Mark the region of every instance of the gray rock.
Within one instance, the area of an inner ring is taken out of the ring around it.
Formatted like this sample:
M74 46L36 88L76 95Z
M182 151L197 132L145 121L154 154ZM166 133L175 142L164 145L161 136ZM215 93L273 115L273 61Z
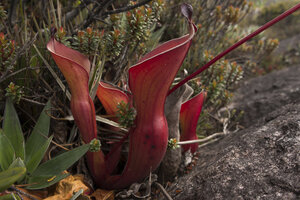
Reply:
M243 123L247 128L235 133L229 134L217 142L199 149L199 156L195 166L189 173L177 179L168 190L173 199L183 200L188 199L194 200L229 199L246 199L287 200L300 199L300 100L300 66L295 66L257 78L247 81L239 90L236 97L234 107L239 108L245 111Z
M248 127L254 124L262 117L287 104L292 103L300 102L300 65L297 66L286 68L282 70L273 72L267 75L245 81L241 86L235 93L235 99L234 97L233 102L228 108L235 108L238 110L243 110L244 114L240 122L242 126Z
M189 174L179 178L170 189L170 193L174 199L200 199L264 199L268 200L279 199L300 199L300 112L300 104L294 105L292 104L287 106L280 111L273 113L272 119L261 126L253 127L227 136L219 142L203 148L198 151L200 155L195 168Z

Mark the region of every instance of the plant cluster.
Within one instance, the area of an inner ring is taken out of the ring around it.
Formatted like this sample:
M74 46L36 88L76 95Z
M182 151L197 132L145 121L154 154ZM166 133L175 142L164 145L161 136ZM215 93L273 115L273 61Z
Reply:
M192 6L184 3L181 7L182 13L187 19L189 26L189 34L163 43L140 59L137 64L133 65L128 71L128 87L129 91L123 91L112 85L100 81L98 85L97 96L107 112L108 113L116 116L116 111L120 113L120 104L131 105L136 111L136 117L134 121L134 125L130 128L128 133L112 145L107 154L101 150L96 153L91 153L87 154L88 165L96 183L101 187L112 189L117 189L126 187L135 182L141 180L158 167L164 156L168 145L168 126L164 112L164 106L166 101L166 97L195 76L207 69L221 58L250 39L289 14L300 8L299 4L258 30L247 36L211 60L201 68L181 81L170 90L170 87L180 67L183 62L190 47L197 28L191 21L192 13ZM89 89L88 84L89 80L91 63L88 58L77 51L61 44L53 36L48 43L47 47L56 63L66 79L71 91L71 108L75 121L77 124L84 142L87 143L96 138L97 134L95 111L95 106L89 94ZM194 140L190 143L184 143L182 147L184 151L189 150L194 153L199 146L193 142L198 140L196 134L197 122L201 112L206 93L201 92L181 105L180 116L181 140ZM224 85L235 82L239 75L234 73L236 71L241 71L233 61L228 71L228 76L224 77L219 80ZM124 168L119 169L121 149L128 137L129 149L126 163ZM221 68L218 76L222 77L224 73L224 67L219 67ZM217 86L216 81L212 80L212 84L215 90ZM175 140L170 140L172 144ZM120 170L120 174L116 175Z
M2 129L0 129L0 192L2 192L16 182L19 184L27 184L26 189L39 189L51 186L69 175L69 173L63 172L72 165L88 151L91 145L91 149L95 149L94 144L89 144L83 145L72 150L61 154L58 156L40 164L46 153L51 143L53 136L48 137L50 124L50 118L46 113L50 108L50 102L48 102L41 114L32 132L25 143L24 135L16 112L13 105L11 98L7 98Z
M119 140L111 145L106 154L102 149L98 152L91 152L87 154L87 162L91 173L96 183L103 188L114 189L126 187L136 181L140 181L152 171L158 167L163 158L167 148L168 140L168 127L164 113L164 106L168 91L184 59L197 29L191 21L191 11L189 5L183 4L182 10L189 22L189 34L184 37L171 40L159 46L152 51L142 57L136 65L131 67L128 72L128 87L130 91L125 92L112 85L102 82L98 84L97 96L109 115L118 116L122 116L116 120L128 122L127 117L133 115L136 109L136 118L130 117L130 121L135 123L130 128L128 133ZM89 94L90 93L88 85L91 67L91 63L88 58L77 51L66 46L58 42L54 37L48 42L47 47L56 63L66 79L71 92L71 110L84 142L88 143L97 137L95 109L94 104ZM187 140L192 137L195 138L195 130L198 118L200 114L204 98L202 93L184 104L188 106L182 107L183 115L182 126L185 125L183 131L183 139ZM128 138L129 148L125 167L120 169L118 167L122 161L120 156L122 148ZM192 148L193 153L198 145L185 145L185 150ZM197 106L196 112L189 112L193 104ZM189 119L194 119L194 123L189 124ZM120 172L117 176L113 174ZM169 59L170 56L176 59Z
M13 70L13 65L11 65L15 56L16 49L17 47L14 40L10 40L6 38L4 33L2 32L0 32L0 77L4 76L2 75L9 73L7 72Z
M106 20L104 25L102 25L96 29L89 27L85 30L78 31L77 35L70 37L66 35L66 31L62 27L58 29L56 36L58 40L62 42L66 45L78 50L92 59L92 57L96 56L96 64L98 60L105 62L104 66L106 74L105 75L106 80L116 83L120 80L121 76L124 75L128 62L134 62L149 49L153 48L153 46L148 44L147 43L156 27L156 25L160 18L164 5L163 1L157 0L123 13L110 15ZM133 6L137 2L130 1L128 6Z
M119 119L117 120L122 127L129 128L133 126L134 125L134 121L136 116L136 111L129 105L131 104L126 103L122 101L117 105L118 112L117 110L116 117Z
M0 25L0 51L0 93L2 98L5 94L4 92L8 85L12 82L22 88L28 102L42 104L52 95L54 91L60 91L55 82L61 82L62 77L56 69L51 69L52 62L49 58L49 54L43 49L50 37L51 33L51 27L56 27L57 31L57 40L77 50L90 57L93 62L93 69L94 75L91 79L90 88L100 79L102 72L104 73L103 78L114 83L119 83L129 64L135 62L148 49L154 46L146 44L149 40L153 41L152 36L159 21L160 16L164 8L163 2L159 0L149 1L148 4L135 1L112 1L108 2L82 1L71 2L62 0L61 1L51 0L43 3L39 1L36 0L32 1L5 1L1 2L0 11L1 18ZM39 114L25 108L24 112L34 116ZM57 93L58 97L61 97L63 93ZM60 102L62 98L56 99ZM58 104L63 105L65 101ZM0 107L1 111L5 107ZM159 38L155 39L158 43Z
M257 16L255 21L260 25L261 25L266 21L268 21L274 18L285 11L290 8L298 2L297 0L288 0L283 2L281 1L276 2L262 8L259 12ZM288 17L285 21L278 24L273 27L273 30L277 30L275 31L267 31L266 34L272 36L270 37L274 37L274 32L276 32L276 37L280 37L278 38L281 39L285 37L291 36L295 33L299 32L299 27L294 25L299 23L299 18L300 14L299 10ZM282 25L286 26L283 30Z

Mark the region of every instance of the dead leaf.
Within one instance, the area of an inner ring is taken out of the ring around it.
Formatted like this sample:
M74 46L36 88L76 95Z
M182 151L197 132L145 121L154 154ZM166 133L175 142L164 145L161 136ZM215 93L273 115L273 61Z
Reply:
M69 200L73 195L73 194L77 192L81 189L83 189L84 192L82 193L86 194L90 192L90 191L89 187L86 186L83 181L84 180L84 176L79 174L80 175L75 175L73 176L71 175L66 178L62 180L58 183L55 191L55 195L49 197L44 199L45 200Z
M109 191L107 190L98 189L90 196L93 197L97 200L114 200L114 191L112 190Z

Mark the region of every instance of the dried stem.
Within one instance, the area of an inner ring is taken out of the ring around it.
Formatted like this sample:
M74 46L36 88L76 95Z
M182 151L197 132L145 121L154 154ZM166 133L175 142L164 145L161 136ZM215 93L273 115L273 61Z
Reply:
M160 189L167 200L174 200L172 198L161 184L157 182L153 183Z
M190 144L197 143L206 142L212 139L218 137L223 136L226 134L222 132L218 132L220 133L216 133L207 137L203 139L192 140L182 141L181 141L175 144L181 145Z
M151 1L153 0L144 0L140 2L135 4L136 5L133 5L117 9L108 11L102 14L105 16L108 15L115 14L128 11L144 5L150 2Z

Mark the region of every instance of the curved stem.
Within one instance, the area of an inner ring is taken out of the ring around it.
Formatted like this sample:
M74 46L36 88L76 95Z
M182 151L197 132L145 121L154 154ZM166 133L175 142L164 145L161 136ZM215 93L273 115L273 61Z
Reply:
M179 145L191 144L196 143L206 142L212 139L220 136L224 136L225 134L222 132L218 132L220 133L216 133L207 137L203 139L192 140L182 141L177 142L176 144Z
M206 64L196 71L178 83L171 89L169 90L168 95L175 91L178 88L208 68L221 58L247 41L260 33L276 23L280 21L286 17L290 15L296 11L300 8L300 3L297 4L297 5L291 8L285 12L275 18L262 26L258 29L252 33L242 39L218 55Z

